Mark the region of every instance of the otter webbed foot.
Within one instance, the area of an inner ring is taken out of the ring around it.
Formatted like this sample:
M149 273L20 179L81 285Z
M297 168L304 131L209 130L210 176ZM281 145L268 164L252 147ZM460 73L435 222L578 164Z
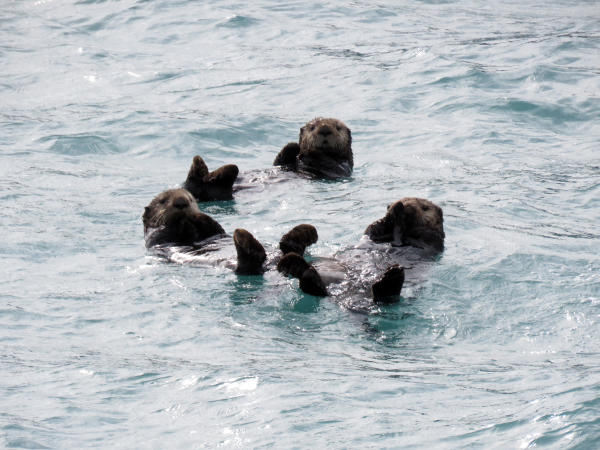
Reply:
M194 158L186 179L182 186L191 192L198 201L229 200L233 198L233 192L232 187L239 173L238 166L231 164L225 165L211 172L209 172L205 163L201 157L197 155Z
M387 270L380 280L373 284L372 287L373 300L378 303L388 304L397 302L405 279L404 268L394 265Z
M318 236L316 228L309 224L301 224L293 228L280 239L280 249L285 254L292 252L303 255L306 248L307 247L317 242Z
M302 291L310 295L323 297L328 295L324 284L320 276L314 267L304 260L304 259L301 255L291 252L282 257L277 266L277 270L282 273L299 279L299 286Z
M276 157L273 163L274 166L281 166L287 169L295 170L297 165L297 157L300 152L300 148L299 144L294 142L290 142L282 148Z
M234 232L233 238L237 254L238 264L235 271L237 274L252 275L262 274L264 271L263 265L266 259L266 253L264 248L262 245L251 233L244 229L236 229Z

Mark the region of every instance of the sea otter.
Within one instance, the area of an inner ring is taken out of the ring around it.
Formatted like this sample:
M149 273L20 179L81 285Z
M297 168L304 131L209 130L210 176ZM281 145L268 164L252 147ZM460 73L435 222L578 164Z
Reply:
M316 178L333 179L351 176L353 168L353 155L351 147L352 138L350 129L341 121L333 118L315 118L300 129L299 142L288 143L278 154L273 164L286 170ZM182 188L186 189L192 193L198 202L225 200L231 200L235 192L242 190L256 188L259 184L270 181L276 182L285 180L281 173L249 173L238 179L239 169L235 164L228 164L210 172L202 157L195 155Z
M318 178L327 178L331 179L350 176L353 169L353 156L351 147L352 139L350 129L339 119L318 117L305 124L300 130L298 143L291 142L284 146L275 159L273 164L296 172L305 173Z
M209 216L200 212L194 197L188 190L180 188L165 191L156 196L144 210L143 219L146 246L151 247L162 244L173 243L179 245L192 245L196 242L218 235L224 235L225 233L221 225Z
M427 199L408 197L391 204L388 208L385 216L369 225L364 232L366 238L356 247L344 250L329 258L314 258L311 263L307 262L299 252L290 251L278 262L277 269L284 274L290 275L300 280L300 287L304 292L322 296L330 294L338 298L339 302L352 309L356 310L365 308L364 298L370 295L377 303L387 303L396 302L406 277L408 281L415 283L421 276L426 265L434 260L435 256L443 251L445 235L443 227L443 213L441 208ZM386 273L381 277L377 278L383 269ZM282 241L281 247L289 245Z
M167 190L156 196L144 210L142 217L144 228L146 247L161 250L163 254L173 246L186 247L188 251L200 255L216 251L228 237L219 223L199 210L196 200L190 192L183 188ZM236 229L233 238L237 254L237 263L233 267L236 272L242 274L258 274L263 272L262 266L266 259L266 254L262 245L248 232L242 229ZM230 262L225 265L232 266Z
M365 233L373 242L391 242L395 246L411 246L434 252L442 252L445 236L443 225L443 212L441 208L432 202L426 199L411 197L406 197L388 206L387 214L382 218L376 221L367 227Z
M309 224L298 225L282 236L279 245L282 254L267 254L262 244L248 231L240 228L234 231L233 242L236 253L235 259L231 254L231 238L226 235L221 225L209 216L200 211L194 197L189 191L180 188L165 191L156 196L145 209L142 217L144 226L146 246L155 249L172 260L224 265L239 274L250 275L261 274L276 267L281 272L292 275L300 279L300 288L306 293L317 296L328 296L327 284L330 280L302 258L307 247L317 242L318 236L315 227ZM371 288L373 301L389 301L398 297L404 281L403 268L393 265L385 269L383 277L374 278ZM173 248L183 248L183 251L174 252Z

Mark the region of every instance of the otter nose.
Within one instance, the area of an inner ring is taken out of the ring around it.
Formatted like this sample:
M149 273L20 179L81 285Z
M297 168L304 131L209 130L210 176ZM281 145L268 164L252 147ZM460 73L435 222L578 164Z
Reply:
M333 133L330 127L326 125L324 125L319 128L318 134L325 136L329 135Z
M189 200L184 197L178 197L174 200L173 205L174 207L178 209L184 209L189 206Z

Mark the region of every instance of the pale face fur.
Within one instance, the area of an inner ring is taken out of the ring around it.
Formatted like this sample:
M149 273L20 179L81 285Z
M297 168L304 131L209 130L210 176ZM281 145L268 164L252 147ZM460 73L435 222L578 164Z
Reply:
M319 117L314 119L301 128L299 137L300 155L311 155L322 154L340 161L347 161L352 168L353 162L353 157L351 147L351 133L348 127L342 121L332 118L323 118Z
M170 223L174 220L178 220L182 217L188 215L193 215L200 212L195 199L191 193L184 189L171 189L158 194L145 209L143 216L143 221L145 229L152 228L156 228Z

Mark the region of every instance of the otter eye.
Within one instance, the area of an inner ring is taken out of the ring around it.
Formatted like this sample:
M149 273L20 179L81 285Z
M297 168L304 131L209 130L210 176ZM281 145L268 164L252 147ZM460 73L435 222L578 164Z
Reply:
M336 127L337 131L341 131L341 126L337 125Z
M161 204L165 204L167 200L167 198L163 198L161 199L160 199L159 203Z
M314 131L315 127L316 129L315 125L311 125L310 127L310 131Z

